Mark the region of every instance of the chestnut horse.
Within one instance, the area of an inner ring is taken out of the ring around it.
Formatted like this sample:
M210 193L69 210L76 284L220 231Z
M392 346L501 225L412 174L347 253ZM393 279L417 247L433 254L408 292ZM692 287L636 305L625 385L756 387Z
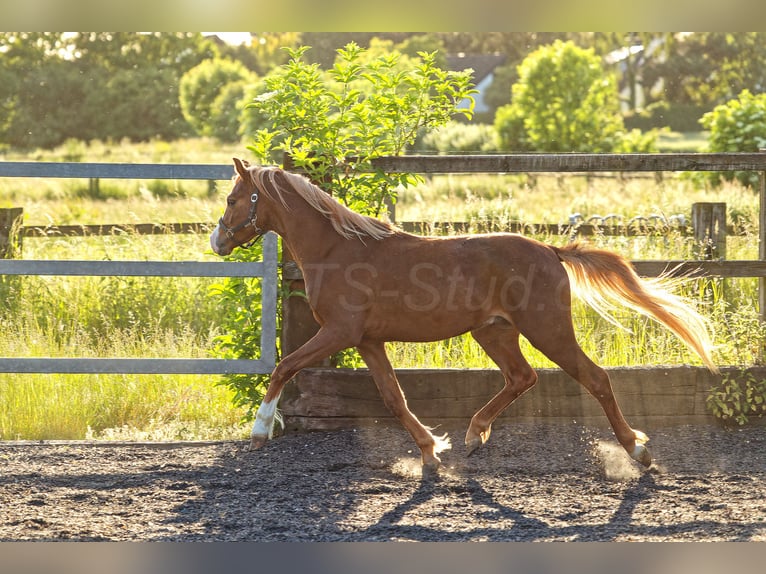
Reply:
M284 385L303 368L346 348L356 347L368 367L387 407L411 434L420 449L424 470L435 470L441 462L436 453L450 446L446 437L435 437L409 409L383 345L388 341L433 342L469 332L501 369L506 385L472 417L464 440L469 454L488 440L494 419L517 398L535 384L538 376L519 351L520 334L582 385L599 401L621 445L631 457L646 466L652 464L645 433L629 427L614 397L608 375L585 354L576 341L571 314L570 287L603 315L617 302L649 316L669 328L714 370L706 321L682 299L670 293L663 281L638 278L629 262L617 254L573 243L559 248L515 234L489 234L440 238L412 236L384 222L350 211L304 177L273 167L250 167L247 162L235 159L236 174L224 214L210 238L212 249L221 256L271 230L280 235L302 271L309 304L320 327L315 336L276 365L252 429L251 448L259 448L271 437L277 403Z

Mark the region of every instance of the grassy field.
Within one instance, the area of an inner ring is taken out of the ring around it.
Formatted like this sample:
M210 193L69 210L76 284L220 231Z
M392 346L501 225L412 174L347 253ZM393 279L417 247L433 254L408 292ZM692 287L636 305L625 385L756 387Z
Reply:
M214 279L28 277L1 279L0 292L0 356L208 357L219 329L220 310L207 293ZM232 392L216 376L0 375L0 439L87 438L192 439L245 437L244 409L232 407ZM675 175L658 184L653 178L617 179L543 176L537 177L484 175L467 177L437 176L403 193L397 205L397 220L566 222L571 214L636 216L690 214L693 201L725 201L731 220L754 229L757 221L757 195L732 184L715 189L697 185L689 178ZM220 214L229 182L218 182L212 193L206 182L103 182L95 196L85 180L0 180L0 207L21 206L25 208L25 225L215 221ZM721 364L747 365L755 361L766 342L766 330L757 322L755 280L694 281L684 291L711 318ZM580 305L574 309L579 337L584 349L603 365L700 364L677 341L647 320L627 313L617 317L627 329L616 328ZM216 260L209 250L207 236L140 236L128 233L119 236L83 238L26 238L22 256L27 259L162 260ZM248 157L243 145L225 148L213 142L196 140L168 144L161 141L138 145L68 144L59 149L22 157L9 154L3 159L223 163L235 155ZM427 345L389 344L393 364L398 367L494 367L469 336ZM693 246L689 239L673 234L641 238L597 237L592 241L634 259L662 259L691 257ZM728 239L729 259L752 259L758 255L754 234ZM527 355L535 366L551 366L545 358L527 346ZM552 236L539 238L560 245L567 237Z

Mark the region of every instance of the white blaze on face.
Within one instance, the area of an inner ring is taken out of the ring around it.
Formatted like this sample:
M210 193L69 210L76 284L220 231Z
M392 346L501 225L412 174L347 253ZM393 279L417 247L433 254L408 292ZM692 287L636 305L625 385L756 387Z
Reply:
M217 225L210 237L210 244L213 250L216 254L221 255L219 251L218 243L219 229L220 225Z

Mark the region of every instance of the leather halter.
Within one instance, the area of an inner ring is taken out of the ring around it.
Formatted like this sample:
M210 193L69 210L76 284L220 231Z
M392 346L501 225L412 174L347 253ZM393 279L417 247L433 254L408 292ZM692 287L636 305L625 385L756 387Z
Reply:
M257 217L256 210L259 194L255 192L250 195L250 208L246 219L238 224L231 227L226 226L222 216L219 220L219 225L229 239L233 241L234 235L241 230L247 227L253 227L256 234L252 240L246 244L240 244L241 247L247 247L251 246L261 238L265 231L257 227Z

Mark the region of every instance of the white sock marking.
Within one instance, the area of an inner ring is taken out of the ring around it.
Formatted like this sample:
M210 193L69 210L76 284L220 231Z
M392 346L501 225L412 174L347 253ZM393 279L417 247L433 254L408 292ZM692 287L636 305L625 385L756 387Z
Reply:
M274 418L278 401L276 399L271 402L263 401L259 407L250 437L263 437L265 436L271 439L273 434L273 430Z

